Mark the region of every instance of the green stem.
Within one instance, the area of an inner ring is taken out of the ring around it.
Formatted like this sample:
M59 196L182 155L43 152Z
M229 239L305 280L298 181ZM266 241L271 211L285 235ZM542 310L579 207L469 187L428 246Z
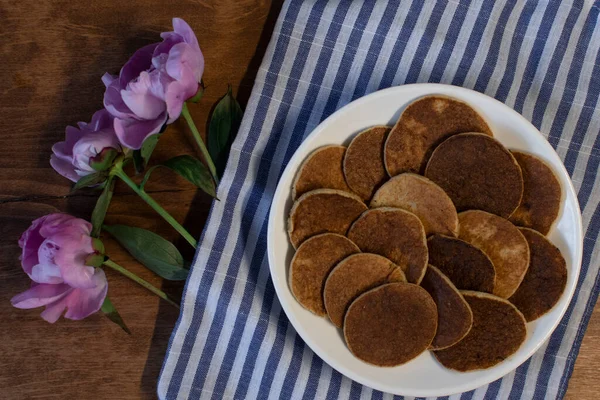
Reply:
M137 283L177 308L181 307L177 303L170 299L167 294L154 286L123 267L115 263L109 259L109 260L104 261L104 265L111 268L115 270Z
M181 113L186 121L199 147L202 154L205 159L212 176L215 182L215 185L218 186L219 180L216 172L216 168L211 158L207 148L203 141L199 132L192 118L188 108L187 103L183 103L182 113Z
M197 240L180 224L163 208L159 204L134 182L128 176L117 164L112 170L112 174L118 177L123 181L137 194L151 207L171 225L189 244L195 248L197 247Z
M102 192L97 201L94 209L92 213L91 220L93 228L91 235L93 237L99 237L105 217L109 207L113 194L115 182L112 176L110 176L105 183L105 186Z

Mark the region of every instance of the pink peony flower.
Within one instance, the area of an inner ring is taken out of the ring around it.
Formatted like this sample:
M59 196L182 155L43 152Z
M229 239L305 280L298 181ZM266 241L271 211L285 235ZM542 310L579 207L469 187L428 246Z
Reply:
M66 140L55 144L52 149L53 153L50 160L51 166L60 174L74 182L78 181L81 177L109 168L117 154L122 150L113 128L113 118L104 108L94 114L90 123L78 122L78 129L69 125L66 129Z
M42 318L51 323L56 322L66 309L65 318L76 320L82 319L98 311L101 307L106 296L108 287L105 274L101 269L86 265L86 260L103 251L100 241L89 236L92 228L90 222L65 214L56 213L39 218L33 221L31 226L25 231L19 240L19 245L22 249L21 261L23 269L33 281L30 289L12 298L11 302L14 307L27 309L45 306L46 308L41 314Z
M173 18L174 31L162 33L163 42L149 45L138 50L122 68L118 77L106 73L102 79L105 85L104 104L109 113L115 117L114 129L122 145L132 149L139 149L146 138L159 132L165 123L170 124L179 117L184 102L197 92L204 69L204 59L194 32L186 22L179 18Z

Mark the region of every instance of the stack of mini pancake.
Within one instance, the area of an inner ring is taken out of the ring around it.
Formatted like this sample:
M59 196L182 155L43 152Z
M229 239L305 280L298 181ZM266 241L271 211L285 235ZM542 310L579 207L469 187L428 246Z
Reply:
M407 362L429 349L441 364L454 370L467 371L492 367L516 352L527 336L527 323L545 314L557 303L565 288L567 279L566 263L560 251L546 237L558 216L562 199L561 187L551 168L537 156L505 148L495 137L486 122L472 107L457 99L435 95L417 99L406 107L394 127L374 126L356 135L348 146L332 145L317 148L301 165L292 188L293 205L288 218L289 239L296 251L289 268L289 284L292 293L302 306L317 315L326 317L343 332L349 350L362 361L379 366L396 366Z

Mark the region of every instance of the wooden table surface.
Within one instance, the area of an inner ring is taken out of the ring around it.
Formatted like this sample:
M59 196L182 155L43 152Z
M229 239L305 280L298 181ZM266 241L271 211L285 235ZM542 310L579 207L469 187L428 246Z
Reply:
M134 334L128 336L100 314L79 322L62 319L52 326L39 317L40 310L18 310L11 307L8 299L29 287L29 280L20 268L17 240L34 218L60 210L88 220L97 196L89 191L70 192L71 184L52 170L49 164L52 144L63 139L65 125L88 120L94 111L102 107L103 86L99 78L105 72L117 73L120 67L137 48L159 40L159 32L171 30L171 16L184 17L195 31L206 59L205 81L207 88L204 99L190 111L202 127L211 107L231 83L240 103L245 105L281 5L281 0L206 0L188 1L140 0L65 1L0 0L1 72L0 103L3 121L0 125L0 388L2 399L52 398L67 399L132 399L156 397L156 383L171 332L177 317L177 310L123 277L108 270L109 295ZM198 238L207 215L211 201L189 184L166 171L157 170L148 188L151 195ZM150 229L174 241L189 260L193 255L186 243L143 202L122 185L118 185L106 223L121 223ZM597 309L588 328L566 397L574 399L595 399L600 391L600 380L596 377L600 366L600 313ZM152 157L155 162L175 155L196 152L190 134L179 122L169 127ZM105 234L103 239L112 258L177 298L181 296L182 284L165 282L138 264Z

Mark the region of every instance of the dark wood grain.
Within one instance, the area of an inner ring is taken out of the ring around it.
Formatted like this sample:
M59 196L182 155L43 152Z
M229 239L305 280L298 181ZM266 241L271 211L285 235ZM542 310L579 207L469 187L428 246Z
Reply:
M0 106L2 110L0 129L0 386L2 399L48 398L67 399L134 399L155 397L157 380L169 338L177 317L177 311L123 277L108 270L109 294L134 333L129 337L99 314L80 322L61 320L52 326L39 318L39 310L17 310L10 307L9 298L28 287L28 279L19 267L17 239L35 218L51 212L64 211L88 219L96 199L96 193L83 191L71 194L69 182L54 172L48 164L52 144L63 139L65 125L89 120L91 114L102 106L103 86L99 78L105 72L117 73L119 68L138 47L159 40L158 33L170 29L171 18L176 15L187 20L196 32L206 60L205 81L208 87L204 99L190 111L202 127L211 107L231 83L240 103L246 104L282 0L208 0L204 1L118 0L66 1L0 0L0 50L3 61L0 65ZM157 170L148 188L154 197L196 236L200 235L211 200L168 171ZM146 205L122 185L118 185L107 219L107 223L124 223L150 229L174 241L189 259L194 255L188 245ZM596 399L600 388L597 372L600 367L600 311L596 310L583 343L567 396L571 399ZM155 152L154 161L161 161L173 155L196 152L191 137L180 123L170 126ZM182 284L165 282L138 264L108 237L103 237L112 258L175 297L181 296Z
M138 47L160 40L159 32L171 30L171 17L183 17L196 32L206 60L205 80L207 88L204 98L191 111L200 128L204 128L211 106L225 93L229 82L242 105L247 102L257 70L267 45L281 2L264 0L167 1L161 0L25 1L1 0L0 5L0 51L5 61L0 64L0 106L3 114L0 126L0 249L0 397L4 399L44 398L73 399L132 399L156 397L156 384L170 335L177 318L178 311L117 273L108 270L109 294L134 334L128 336L100 314L79 322L62 320L51 326L39 317L40 310L17 310L10 307L9 298L29 287L29 283L19 264L17 239L35 218L52 212L63 211L88 219L98 196L90 190L70 194L70 183L51 169L49 163L52 143L63 140L65 125L88 120L94 111L102 107L103 86L99 78L106 72L117 73L120 67ZM196 237L200 236L210 205L210 199L170 171L157 170L147 188L157 200ZM174 241L189 260L193 255L192 249L144 203L123 185L117 185L106 223L122 223L150 229ZM179 122L168 128L152 158L157 162L179 154L194 154L196 149L190 134ZM105 234L103 238L111 258L180 299L183 284L165 282L138 264Z

